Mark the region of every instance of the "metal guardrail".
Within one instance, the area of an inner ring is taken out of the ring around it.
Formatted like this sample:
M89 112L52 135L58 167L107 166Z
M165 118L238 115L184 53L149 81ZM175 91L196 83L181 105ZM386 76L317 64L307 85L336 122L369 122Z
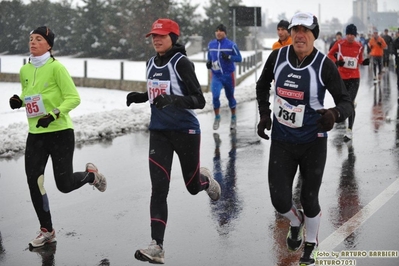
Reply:
M84 60L84 77L72 77L76 86L100 88L115 89L130 91L134 90L139 91L146 91L146 81L140 81L124 80L124 62L121 62L120 67L120 79L107 79L93 78L87 77L88 70L87 61L88 60ZM262 54L262 50L249 56L243 58L242 62L236 64L237 66L236 85L239 85L241 81L245 79L248 75L252 74L258 64L263 61ZM0 81L7 82L20 82L19 78L19 74L11 73L1 73L1 57L0 60ZM208 85L201 85L203 92L208 92L210 89L210 75L208 75ZM205 60L192 60L195 61L205 62ZM23 59L23 64L26 64L26 59Z

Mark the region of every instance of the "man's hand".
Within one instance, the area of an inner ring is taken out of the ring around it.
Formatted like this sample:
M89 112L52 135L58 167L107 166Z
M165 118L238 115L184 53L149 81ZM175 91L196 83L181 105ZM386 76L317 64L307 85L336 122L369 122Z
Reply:
M265 115L261 116L261 118L257 126L257 132L258 136L264 139L268 140L269 138L269 137L264 131L265 129L270 130L271 128L272 120L271 122L270 113L269 115Z
M367 58L363 60L362 65L369 65L370 64L370 60L371 59Z
M344 66L345 62L342 60L337 60L336 63L337 67L341 66L340 67Z
M22 105L22 101L18 95L14 94L9 100L9 102L11 109L19 109Z
M212 67L212 61L207 61L206 64L207 69L211 69Z
M36 128L39 128L40 126L44 128L47 128L49 124L55 120L53 116L50 114L48 114L44 116L39 119L37 123Z
M321 114L321 117L317 120L317 124L320 129L324 131L330 131L333 127L335 122L339 116L339 112L335 108L332 108L328 109L323 109L317 110L317 113Z
M221 55L222 59L226 60L230 60L230 56L223 52L221 52Z

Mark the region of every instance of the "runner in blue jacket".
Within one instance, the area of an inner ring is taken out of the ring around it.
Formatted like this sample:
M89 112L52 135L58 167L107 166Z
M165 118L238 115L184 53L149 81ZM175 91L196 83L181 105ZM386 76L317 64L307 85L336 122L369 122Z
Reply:
M213 97L213 103L215 118L213 128L215 130L219 129L220 119L220 99L221 88L225 88L225 94L228 100L231 111L231 122L230 129L236 129L236 101L234 97L235 81L235 62L242 62L242 57L238 48L237 45L226 37L226 28L222 23L216 27L215 36L217 37L208 43L208 60L206 64L208 69L212 71L211 89Z

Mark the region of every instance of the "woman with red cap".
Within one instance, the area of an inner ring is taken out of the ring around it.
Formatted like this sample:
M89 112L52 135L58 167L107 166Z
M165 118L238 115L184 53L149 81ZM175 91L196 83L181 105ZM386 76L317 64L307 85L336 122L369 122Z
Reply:
M135 259L160 264L164 264L164 253L163 244L168 215L167 197L169 190L171 169L174 151L178 155L185 185L190 194L195 195L201 191L205 190L214 202L220 198L220 186L207 168L200 167L200 126L193 109L202 109L205 105L205 100L195 73L193 64L186 56L185 47L177 42L180 32L178 24L174 21L169 19L158 19L153 23L151 31L145 37L152 36L152 42L156 55L147 60L147 92L132 92L127 95L127 107L132 103L141 103L149 101L151 109L149 156L149 165L152 190L150 207L151 227L151 236L152 240L148 248L140 249L135 252Z
M105 177L99 173L97 167L91 163L87 163L84 171L73 173L73 156L75 144L73 125L69 112L78 106L80 102L80 98L74 83L66 68L52 56L55 35L48 27L42 26L30 32L29 46L30 52L29 63L24 65L20 71L20 79L22 87L21 95L13 95L9 101L11 109L17 109L25 107L29 128L25 152L25 169L32 202L40 223L40 231L37 237L29 243L31 248L41 247L47 243L51 243L56 241L55 231L53 227L50 211L48 197L44 185L44 173L49 156L51 156L55 181L58 189L64 193L68 193L79 188L88 183L95 186L101 192L105 191L107 186Z

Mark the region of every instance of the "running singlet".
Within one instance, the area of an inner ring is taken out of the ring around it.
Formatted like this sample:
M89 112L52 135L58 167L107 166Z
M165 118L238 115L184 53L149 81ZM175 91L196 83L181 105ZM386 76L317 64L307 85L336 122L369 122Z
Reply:
M289 46L285 46L279 50L274 70L275 84L275 93L273 105L273 117L272 138L291 143L307 143L312 141L319 137L327 137L326 132L319 132L316 121L321 117L316 111L323 108L325 93L326 89L323 83L320 79L319 74L322 70L322 66L326 56L318 51L310 64L301 68L296 68L290 64L288 58Z
M184 96L188 94L184 84L176 70L176 65L179 60L185 56L180 53L176 53L170 60L168 63L162 66L156 66L154 62L154 57L150 59L147 68L147 88L150 104L151 102L151 121L149 127L150 130L179 131L190 134L200 134L200 126L196 117L196 113L192 110L170 105L160 110L158 109L152 104L154 99L161 94Z

